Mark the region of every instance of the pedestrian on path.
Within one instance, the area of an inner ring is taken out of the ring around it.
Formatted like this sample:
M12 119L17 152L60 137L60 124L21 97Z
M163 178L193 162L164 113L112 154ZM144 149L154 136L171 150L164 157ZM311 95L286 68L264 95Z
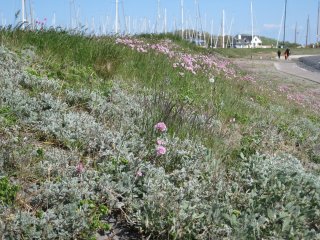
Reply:
M281 55L281 50L280 49L277 51L278 59L280 59Z
M285 60L288 60L290 53L290 49L288 48L286 49L284 55L285 53Z

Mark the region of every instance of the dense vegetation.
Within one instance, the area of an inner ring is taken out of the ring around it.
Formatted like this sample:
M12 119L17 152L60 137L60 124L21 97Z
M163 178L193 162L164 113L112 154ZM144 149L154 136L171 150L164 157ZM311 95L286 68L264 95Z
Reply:
M144 36L128 38L104 37L89 37L60 30L22 31L18 29L2 29L0 33L0 167L0 236L4 239L94 239L100 234L111 234L116 226L111 218L130 226L132 234L159 239L320 239L320 144L319 140L320 126L319 105L290 94L287 89L271 90L256 76L250 75L216 52L193 46L174 35Z

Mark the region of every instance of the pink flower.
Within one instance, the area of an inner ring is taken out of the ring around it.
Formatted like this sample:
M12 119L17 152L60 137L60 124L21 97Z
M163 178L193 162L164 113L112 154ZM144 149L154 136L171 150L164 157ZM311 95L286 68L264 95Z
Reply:
M157 145L165 145L165 142L163 140L159 139L157 139L157 142L156 140Z
M143 174L140 170L136 172L136 176L141 177L143 176Z
M76 167L76 169L77 173L81 174L82 173L86 170L85 169L82 162L78 163L78 165Z
M160 145L159 144L156 148L156 152L157 156L160 156L165 154L166 152L166 148L164 146Z
M167 128L164 122L161 122L157 123L154 127L157 131L161 132L165 132L167 129Z

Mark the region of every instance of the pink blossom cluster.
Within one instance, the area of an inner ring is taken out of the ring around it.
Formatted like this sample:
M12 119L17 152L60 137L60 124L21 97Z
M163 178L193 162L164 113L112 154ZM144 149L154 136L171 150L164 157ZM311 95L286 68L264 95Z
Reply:
M46 23L47 19L48 18L44 18L43 21L39 20L37 20L35 21L36 25L41 27L42 29Z
M230 62L226 60L216 58L213 54L207 55L203 55L197 54L193 55L184 53L178 53L177 56L177 62L172 66L177 67L181 67L181 68L194 74L197 74L199 71L204 73L208 75L212 75L213 71L216 75L221 73L225 75L229 79L237 77L236 71L232 67Z
M154 127L156 131L161 132L165 132L167 129L167 127L164 122L160 122L158 123L154 126Z
M174 51L171 51L168 45L169 44L164 43L162 44L155 44L151 45L151 49L155 50L155 51L169 56L169 58L173 58L175 54Z
M306 101L306 96L300 93L295 93L297 94L288 94L287 97L288 100L291 100L299 104L300 105L304 105L305 99Z
M165 141L161 139L157 139L156 144L156 155L159 156L166 154L166 150L167 151L164 145L165 145ZM167 131L167 127L164 122L161 122L157 123L154 127L156 131L160 133L165 133L163 132Z
M246 75L242 77L241 76L241 80L247 81L252 83L256 83L256 82L255 78L251 75Z
M82 174L85 170L84 166L82 162L79 162L76 167L76 171L78 174Z
M212 54L193 54L187 53L182 49L170 41L166 40L156 44L149 44L137 39L133 38L129 38L118 38L116 41L117 44L122 44L127 46L134 50L140 52L145 53L151 50L161 54L167 55L169 58L174 60L173 67L179 69L179 74L182 78L183 75L181 70L189 72L195 75L200 72L205 73L207 76L219 74L224 74L226 78L230 79L238 77L236 71L232 65L230 61L223 59L218 58ZM255 82L253 78L254 77L246 76L240 79L252 82L253 83Z
M310 107L310 109L316 112L320 112L320 105L318 104L318 100L320 96L320 91L318 90L314 90L314 89L307 91L302 92L304 93L297 92L293 92L293 88L289 88L291 87L286 85L281 85L277 88L279 92L285 94L288 100L300 105L304 107Z
M157 145L156 148L156 152L157 156L160 156L165 154L166 152L166 148L162 145Z
M133 38L117 38L116 40L116 44L121 44L125 45L129 47L133 50L135 50L139 52L145 53L149 52L148 51L149 44L145 44L143 41Z
M283 86L279 86L278 89L280 92L285 93L283 92L288 92L289 91L289 87L286 85L281 85Z

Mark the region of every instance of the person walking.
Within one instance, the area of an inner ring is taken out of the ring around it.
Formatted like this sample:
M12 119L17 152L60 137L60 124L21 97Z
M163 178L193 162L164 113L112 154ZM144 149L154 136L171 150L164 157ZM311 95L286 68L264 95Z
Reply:
M281 50L280 49L277 51L278 59L280 59L281 55Z
M285 60L288 60L290 54L290 50L288 47L285 51Z

